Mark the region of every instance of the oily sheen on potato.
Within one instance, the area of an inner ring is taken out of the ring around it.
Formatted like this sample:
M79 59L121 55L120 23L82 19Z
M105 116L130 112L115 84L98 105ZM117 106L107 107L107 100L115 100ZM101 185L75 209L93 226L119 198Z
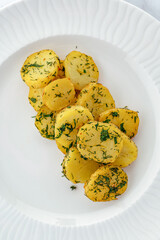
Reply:
M85 54L78 51L71 51L66 57L64 61L65 72L65 76L69 78L72 82L73 83L76 90L80 90L85 87L85 86L91 82L96 82L98 81L99 73L98 69L95 63L91 57Z
M62 109L71 104L75 97L75 92L74 87L70 80L68 78L64 78L62 79L58 79L54 81L49 84L44 88L43 97L43 101L46 106L53 111L57 111Z
M131 163L137 159L138 151L138 149L136 145L127 135L122 132L120 134L123 140L123 147L121 152L114 162L112 164L116 166L122 167L126 167L131 164Z
M102 122L109 122L114 124L123 132L128 136L131 138L135 136L136 135L138 131L139 121L138 113L135 111L127 109L115 108L116 109L111 109L104 112L100 115L99 121Z
M63 172L67 179L71 181L73 183L83 183L90 179L91 174L95 172L101 165L95 161L83 158L77 148L73 147L72 147L66 155L63 161L62 166Z
M22 79L29 87L34 88L42 88L44 87L50 82L56 78L58 74L58 70L60 65L60 61L58 57L54 51L52 50L47 50L44 50L34 53L27 58L24 63L21 69L21 75Z
M103 123L95 122L89 122L80 128L78 133L77 136L77 147L83 157L94 160L101 163L113 163L120 153L123 147L123 140L118 131L117 132L117 127L116 127L112 124Z
M95 120L97 120L99 119L99 115L108 109L113 108L115 107L115 103L113 98L108 89L101 84L97 83L90 83L84 88L82 90L78 97L77 103L75 104L88 108L92 114Z

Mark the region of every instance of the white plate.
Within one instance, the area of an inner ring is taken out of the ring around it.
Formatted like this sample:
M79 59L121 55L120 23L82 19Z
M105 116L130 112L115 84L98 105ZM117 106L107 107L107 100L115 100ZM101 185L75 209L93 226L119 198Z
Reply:
M38 240L63 239L98 239L130 239L157 240L160 235L160 193L158 189L160 182L160 178L157 174L160 168L159 158L160 154L160 126L159 122L160 116L159 108L160 100L159 92L160 88L160 23L143 12L121 1L111 0L46 0L29 0L17 2L0 11L0 102L0 124L1 128L0 145L0 240L17 239L23 240L30 239ZM55 142L41 138L34 124L34 119L30 117L36 115L27 100L28 88L22 81L19 72L26 57L31 53L46 48L52 48L62 60L68 52L76 49L91 55L94 59L100 71L100 82L109 88L116 102L117 107L127 106L132 109L139 111L140 121L139 134L134 138L139 150L138 158L132 165L126 169L129 177L129 185L125 194L116 201L101 203L93 203L84 196L83 186L79 184L75 191L71 191L70 187L72 184L66 179L61 177L61 163L63 156L56 147Z

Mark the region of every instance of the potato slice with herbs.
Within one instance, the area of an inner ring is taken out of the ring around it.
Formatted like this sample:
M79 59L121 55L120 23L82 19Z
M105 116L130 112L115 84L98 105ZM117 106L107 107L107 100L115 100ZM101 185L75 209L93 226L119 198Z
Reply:
M127 136L122 131L120 134L123 140L123 146L122 150L120 154L112 164L112 165L122 167L126 167L131 164L131 163L137 159L138 151L138 149L135 143Z
M135 136L136 135L138 131L139 121L138 113L135 111L133 111L128 109L114 108L116 109L111 109L106 111L102 113L101 114L99 120L101 122L109 122L114 124L123 132L128 136L131 138Z
M96 202L105 201L109 201L117 199L117 197L125 192L127 188L128 180L127 174L119 167L109 166L102 166L93 173L88 181L86 182L84 187L85 191L85 195L91 200Z
M96 82L98 81L99 73L98 69L92 58L92 57L86 55L86 54L76 51L71 51L66 57L64 61L65 73L66 77L70 78L72 82L74 85L75 89L80 90L85 87L85 86L91 82Z
M36 111L38 112L43 105L42 96L44 88L43 90L43 88L37 89L31 88L30 87L29 92L28 98L30 103L35 110Z
M58 77L61 78L65 78L65 74L64 61L62 60L60 60L60 64L58 72Z
M44 50L34 53L28 57L27 58L24 63L21 69L21 75L22 79L29 87L36 88L42 88L46 86L50 82L57 77L58 73L58 69L60 65L60 61L58 57L54 51L52 50L47 50L49 49L45 50Z
M63 171L62 171L63 173L66 177L69 180L73 183L83 183L90 179L91 174L95 172L101 165L98 163L92 160L90 160L83 158L77 149L78 148L72 147L66 155L63 161L62 165Z
M101 84L96 83L92 83L82 89L81 93L80 93L76 104L79 105L80 105L89 109L96 121L97 120L98 120L100 114L108 109L113 108L115 107L115 103L113 98L110 93L108 89Z
M55 138L55 124L56 112L53 112L45 106L43 106L38 112L35 121L35 125L39 131L41 135L42 136L49 139L54 140Z
M49 84L44 88L43 97L43 101L46 106L53 111L57 111L62 109L71 104L75 97L75 92L74 87L70 80L68 78L64 78L62 79L58 79L54 81Z
M66 108L59 113L56 118L55 131L56 141L66 148L70 148L76 140L77 133L80 127L89 121L93 121L93 117L91 113L90 113L88 109L84 108L81 106L72 106Z
M67 152L67 148L62 145L56 140L56 143L59 150L64 154L68 153Z
M120 153L123 147L123 140L119 133L120 132L118 128L112 124L103 123L97 122L89 122L80 128L78 133L77 136L77 147L83 157L103 163L113 163Z

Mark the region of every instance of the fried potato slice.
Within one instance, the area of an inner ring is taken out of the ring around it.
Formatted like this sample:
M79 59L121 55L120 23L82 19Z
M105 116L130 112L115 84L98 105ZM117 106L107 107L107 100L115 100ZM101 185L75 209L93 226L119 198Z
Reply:
M66 155L63 161L62 165L63 173L66 177L69 180L73 183L83 183L90 179L91 174L95 172L95 171L102 165L92 160L84 159L79 152L76 147L72 147Z
M139 121L138 113L135 111L133 111L128 109L114 108L116 109L111 109L106 111L102 113L101 114L99 120L101 122L109 122L114 124L123 132L129 137L131 138L135 136L136 135L138 131Z
M43 106L38 112L35 121L35 125L39 131L42 137L47 138L53 140L55 139L55 126L56 112L53 112L45 106Z
M29 92L28 98L31 105L35 110L36 111L38 112L43 105L42 97L43 91L45 89L41 88L37 89L31 88L30 87Z
M90 113L88 109L84 108L81 106L73 106L66 108L59 113L56 118L55 131L55 133L56 141L66 148L70 148L72 145L76 140L77 133L79 128L83 125L89 121L93 121L93 117L91 113Z
M92 114L94 118L94 119L98 121L99 117L100 114L108 109L115 108L115 103L113 98L108 89L101 84L97 83L91 83L82 89L81 93L80 93L76 104L88 108Z
M119 167L109 166L102 166L93 173L88 181L86 182L84 187L85 191L85 195L91 200L96 202L103 201L109 201L117 199L117 197L125 192L127 188L128 180L127 174Z
M85 86L91 82L96 82L98 81L99 73L98 69L92 58L93 57L88 56L85 54L78 51L71 51L66 57L64 61L65 73L66 77L70 78L70 79L74 85L75 89L80 90L85 87Z
M68 153L67 152L67 148L62 145L56 140L56 143L59 150L64 154Z
M71 104L75 97L75 92L74 87L71 81L67 78L62 78L64 79L58 79L54 81L49 84L44 88L43 97L43 101L46 106L53 111L57 111L62 109Z
M135 143L127 136L122 132L120 133L123 140L123 147L121 152L114 162L113 161L112 165L122 167L126 167L131 164L131 163L137 159L138 151L138 149Z
M80 128L78 133L77 136L77 147L83 157L102 163L113 163L120 153L123 147L123 140L119 133L120 132L118 128L112 124L96 122L89 122Z
M42 88L46 86L52 80L56 78L58 74L58 70L60 65L60 61L58 57L54 51L52 50L50 50L46 49L48 50L43 50L32 54L26 59L21 69L21 75L22 79L29 87L36 88Z

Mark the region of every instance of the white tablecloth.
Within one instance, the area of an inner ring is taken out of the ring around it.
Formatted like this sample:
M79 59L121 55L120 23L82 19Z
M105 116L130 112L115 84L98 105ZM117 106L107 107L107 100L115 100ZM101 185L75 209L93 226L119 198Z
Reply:
M123 0L126 1L141 8L146 11L150 14L157 18L159 21L160 19L160 0ZM0 7L4 6L17 0L0 0Z

